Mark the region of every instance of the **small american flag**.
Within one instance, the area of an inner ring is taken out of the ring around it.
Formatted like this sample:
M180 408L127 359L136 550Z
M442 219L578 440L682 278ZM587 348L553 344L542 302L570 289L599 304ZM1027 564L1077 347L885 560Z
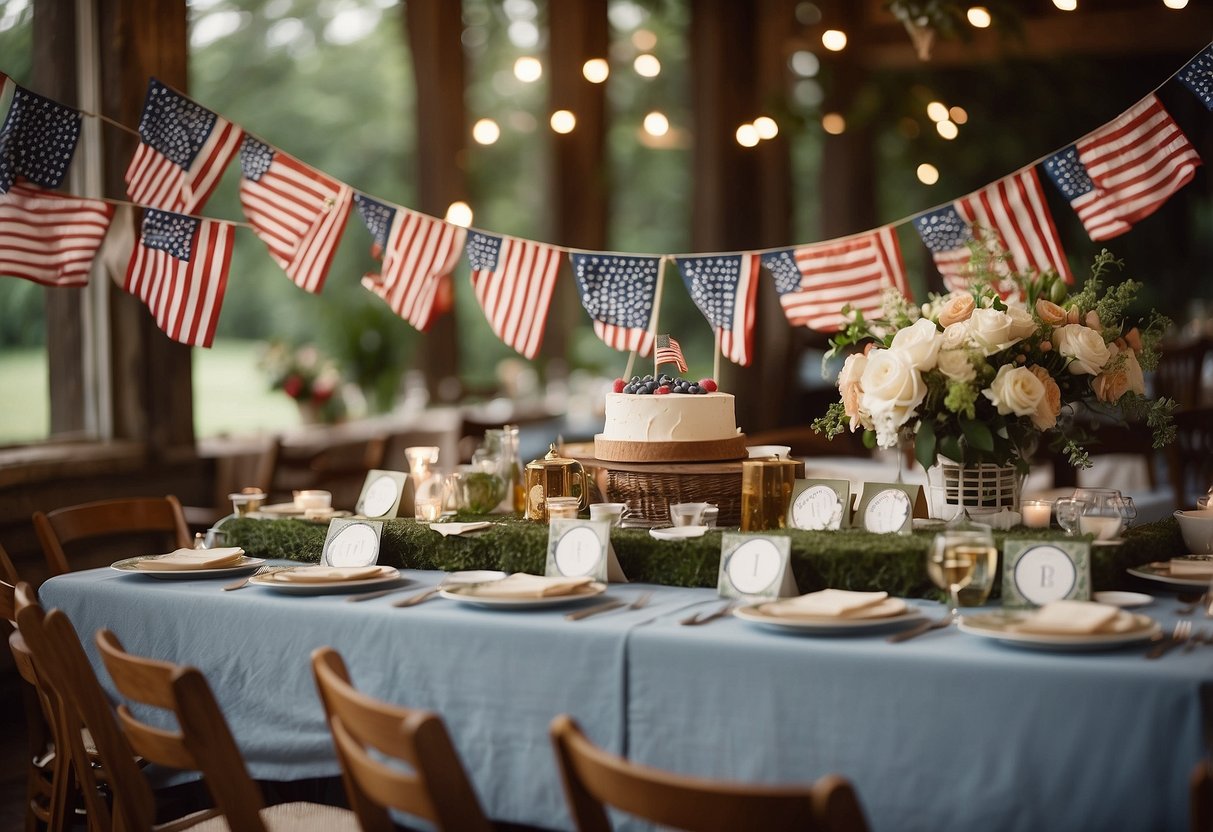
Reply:
M125 174L128 195L134 202L164 210L187 213L193 213L204 204L218 183L226 167L239 148L243 133L241 129L191 100L180 95L153 78L149 83L139 127L141 141Z
M68 196L29 185L15 185L5 194L0 195L0 275L19 277L50 286L87 286L92 262L105 236L114 212L113 205L97 200Z
M680 373L686 373L688 368L679 342L671 336L663 334L656 337L655 367L668 362L676 364Z
M469 236L466 249L472 270L471 278L475 295L494 333L505 343L529 359L535 358L541 345L548 311L560 263L561 250L544 244L511 237L501 237L474 231Z
M58 188L67 174L78 142L81 128L81 114L77 111L59 104L14 84L14 92L9 111L0 132L0 193L8 192L20 177L48 189Z
M363 277L363 285L388 303L394 312L420 331L425 331L436 317L444 310L442 288L462 251L466 236L466 229L402 207L383 203L359 193L353 196L360 215L374 239L372 255L384 259L381 272Z
M697 307L720 336L722 354L732 362L745 366L749 364L752 350L752 334L755 318L757 281L761 264L759 255L745 253L683 258L676 258L684 282Z
M1105 240L1122 234L1130 229L1130 225L1119 218L1112 200L1103 190L1095 187L1085 167L1079 159L1076 147L1072 145L1046 159L1043 163L1047 174L1075 210L1092 240Z
M929 250L947 288L952 291L963 290L968 284L969 243L974 240L977 232L992 234L1001 249L1008 252L1017 270L1056 270L1066 282L1072 282L1072 275L1034 168L1028 168L999 180L949 205L916 218L914 225Z
M786 316L793 326L805 326L821 332L835 332L846 323L840 309L848 305L869 317L882 309L884 288L894 286L908 299L909 291L896 233L891 225L850 239L769 253L762 257L763 264L772 275Z
M603 342L616 350L633 351L646 356L652 352L653 337L649 327L656 296L657 281L661 261L660 257L627 256L602 253L571 253L570 258L582 305L593 320L594 331Z
M1204 49L1186 65L1177 75L1177 79L1204 103L1207 109L1213 110L1213 43Z
M194 218L148 208L144 213L140 239L135 245L126 273L123 289L142 300L151 311L159 328L174 340L193 346L211 347L225 292L231 257L234 227L224 222Z
M246 135L240 151L241 168L240 199L245 215L269 250L271 256L297 285L312 293L320 292L336 249L340 241L352 203L352 189L286 154Z

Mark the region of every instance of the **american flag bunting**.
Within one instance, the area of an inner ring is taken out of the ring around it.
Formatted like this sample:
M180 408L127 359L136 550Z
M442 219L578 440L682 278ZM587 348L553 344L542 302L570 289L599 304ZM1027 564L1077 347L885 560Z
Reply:
M1197 97L1209 110L1213 110L1213 44L1210 44L1189 62L1177 75L1177 79Z
M138 130L141 141L125 173L128 196L136 203L164 210L192 214L204 204L217 185L227 165L240 148L243 130L152 78L149 82Z
M125 275L124 290L142 300L150 309L159 328L175 341L194 346L211 347L225 292L231 258L234 226L224 222L195 218L148 208L144 213L140 237L136 243Z
M81 113L14 84L13 97L0 134L0 193L5 193L21 178L47 189L57 189L67 174L80 136Z
M884 288L893 287L908 298L910 294L896 232L891 225L878 230L848 239L783 250L763 255L762 263L772 275L786 316L793 326L805 326L821 332L835 332L845 324L841 309L847 305L869 317L882 309Z
M104 238L114 213L114 206L99 200L70 196L28 185L15 185L5 194L0 194L0 275L19 277L49 286L66 287L87 285L92 263Z
M241 169L240 199L245 215L257 234L267 246L271 256L297 285L312 293L320 293L352 205L352 189L282 152L246 135L240 150Z
M541 345L548 311L560 263L561 250L544 244L512 237L501 237L477 231L469 235L466 248L472 271L471 278L476 298L486 316L494 333L505 343L528 359L535 358Z
M745 366L750 363L752 351L752 336L755 317L758 273L761 265L759 254L734 254L696 256L676 259L685 284L694 302L720 337L722 355L737 364Z
M604 343L617 350L634 351L645 357L652 352L653 336L649 328L656 297L657 283L662 258L611 254L574 252L569 256L583 307L592 319L595 333Z
M677 366L680 373L685 373L689 370L679 342L671 336L663 334L656 337L655 367L665 363L673 363Z
M394 312L420 331L425 331L436 317L450 307L449 276L462 252L467 232L465 228L398 206L387 204L357 192L353 197L360 216L373 237L372 255L384 260L379 274L370 274L363 278L363 285L386 302Z

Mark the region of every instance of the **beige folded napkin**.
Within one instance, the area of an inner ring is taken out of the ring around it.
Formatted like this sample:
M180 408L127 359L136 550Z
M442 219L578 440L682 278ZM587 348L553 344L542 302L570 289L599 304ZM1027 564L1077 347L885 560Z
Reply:
M768 603L762 606L762 612L773 615L789 617L840 618L864 618L874 614L882 616L898 614L906 609L904 602L899 599L890 599L887 592L861 592L833 589L826 589L804 595Z
M1213 557L1198 554L1198 556L1171 558L1169 565L1169 571L1172 576L1184 576L1207 577L1213 576Z
M1021 632L1043 634L1091 634L1122 631L1132 626L1133 616L1111 605L1079 600L1060 600L1046 603L1012 628Z
M379 577L385 573L385 567L378 565L372 565L361 567L337 567L315 566L290 569L275 573L273 577L276 581L307 583L327 583L360 580Z
M443 536L461 535L480 530L489 528L494 524L488 521L478 521L474 522L466 522L432 523L428 525L430 529L437 532Z
M503 579L459 590L465 594L486 597L537 598L558 596L571 594L593 582L591 577L568 578L539 576L525 573L515 573Z
M238 564L244 556L244 549L237 547L224 547L208 549L178 549L171 553L139 561L136 565L138 569L154 571L176 571L221 568Z

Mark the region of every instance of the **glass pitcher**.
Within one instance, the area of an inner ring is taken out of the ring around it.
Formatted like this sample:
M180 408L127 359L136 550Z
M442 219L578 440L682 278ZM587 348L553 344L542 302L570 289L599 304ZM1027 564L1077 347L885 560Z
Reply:
M485 432L484 448L496 458L498 475L502 478L506 485L507 494L500 507L504 510L522 513L526 509L525 492L525 477L519 454L519 427L508 424L499 429L490 429Z

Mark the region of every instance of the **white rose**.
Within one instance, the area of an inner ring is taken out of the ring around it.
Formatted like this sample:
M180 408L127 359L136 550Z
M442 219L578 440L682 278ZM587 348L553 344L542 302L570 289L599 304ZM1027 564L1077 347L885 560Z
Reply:
M910 326L899 330L892 339L890 349L902 353L914 369L924 372L934 368L940 346L939 333L935 323L923 317Z
M1012 319L1004 312L990 308L982 308L974 311L969 320L969 333L973 340L986 356L1004 349L1012 343Z
M1100 334L1094 330L1079 324L1069 324L1054 329L1053 341L1060 353L1071 360L1068 365L1069 372L1076 375L1081 374L1097 375L1112 357L1112 352Z
M938 357L938 368L946 377L954 381L967 382L975 378L976 372L971 363L967 352L961 348L954 350L941 350Z
M840 389L852 383L858 382L861 378L868 361L867 356L861 353L852 353L846 359L842 368L839 373L837 385Z
M981 393L994 404L1001 415L1012 413L1018 416L1033 416L1047 393L1040 379L1027 368L1008 365L1002 365L990 388Z
M1037 332L1037 324L1032 314L1024 307L1017 305L1009 305L1007 313L1011 320L1011 338L1015 341L1021 340Z
M941 338L941 350L951 350L958 349L967 345L969 338L969 329L968 320L948 325L943 331Z
M897 430L915 414L927 391L927 387L920 374L900 351L884 349L872 351L860 382L862 390L861 409L870 415L877 432L877 440L881 447L894 447L897 443Z

